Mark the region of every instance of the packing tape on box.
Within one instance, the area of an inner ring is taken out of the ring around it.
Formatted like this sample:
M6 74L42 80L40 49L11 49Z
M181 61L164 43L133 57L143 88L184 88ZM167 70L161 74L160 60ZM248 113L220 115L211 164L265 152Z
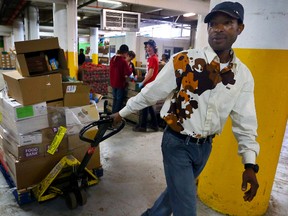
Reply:
M67 130L68 129L62 126L60 126L58 131L53 140L47 151L48 153L53 155L59 146Z

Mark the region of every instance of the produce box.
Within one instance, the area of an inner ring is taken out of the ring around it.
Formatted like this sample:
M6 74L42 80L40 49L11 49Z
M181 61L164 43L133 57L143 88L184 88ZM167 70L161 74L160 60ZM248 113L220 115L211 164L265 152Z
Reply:
M109 72L109 66L99 64L97 65L92 63L86 62L79 68L78 75L78 79L82 81L86 84L90 86L91 88L92 93L96 93L101 94L105 96L108 92L109 81L110 77Z

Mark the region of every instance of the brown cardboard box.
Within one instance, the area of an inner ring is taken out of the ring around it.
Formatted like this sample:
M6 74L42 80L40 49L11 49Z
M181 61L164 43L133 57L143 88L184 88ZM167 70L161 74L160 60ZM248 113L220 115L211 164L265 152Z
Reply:
M107 57L98 57L98 63L101 64L107 64L108 66L109 62L109 58Z
M37 157L44 156L44 150L45 152L44 146L42 143L38 144L31 144L22 146L24 145L19 145L12 140L7 141L4 137L2 141L3 145L3 148L6 154L9 153L7 154L11 153L15 158L16 159L20 161L20 160L24 160L31 159Z
M47 102L47 107L63 107L64 105L64 103L62 99L60 100L51 101Z
M44 155L46 156L50 156L51 154L47 152L48 149L50 145L53 141L57 133L53 128L47 128L42 130L41 129L42 135L42 143L44 146ZM61 142L58 147L54 154L66 154L68 151L68 137L66 136L64 136L61 141Z
M87 151L91 145L90 143L80 140L78 133L74 135L69 135L68 138L68 148L72 155L76 158L81 162L83 159ZM100 150L99 146L95 148L95 151L92 156L86 167L91 170L92 169L96 169L100 167L101 167L100 156ZM89 131L88 131L85 136L86 136L93 139L94 136L97 130L93 129Z
M89 105L90 103L90 86L86 85L81 82L63 82L62 84L64 99L64 106L67 107L78 106L82 106Z
M17 69L24 77L54 73L58 72L64 75L69 75L69 71L63 49L60 49L58 39L57 37L54 38L40 39L24 41L15 42L15 47L17 54Z
M24 77L15 70L10 72L3 72L3 77L8 87L8 94L13 98L23 105L30 105L47 101L50 101L63 98L62 85L62 75L59 73L52 74L33 77Z
M60 154L56 154L52 156L46 157L40 157L28 160L22 161L17 160L12 154L6 153L5 155L5 159L9 172L9 173L13 180L18 190L19 189L24 189L32 186L42 181L46 176L61 159L64 155Z
M135 67L141 67L142 66L142 62L140 61L136 61Z
M17 160L21 161L31 159L37 157L52 156L47 151L55 136L57 132L56 131L54 132L52 128L47 128L40 131L42 134L42 143L21 145L15 141L16 140L3 138L3 147L5 151L11 153ZM58 148L54 154L66 154L68 151L68 140L67 136L64 136Z

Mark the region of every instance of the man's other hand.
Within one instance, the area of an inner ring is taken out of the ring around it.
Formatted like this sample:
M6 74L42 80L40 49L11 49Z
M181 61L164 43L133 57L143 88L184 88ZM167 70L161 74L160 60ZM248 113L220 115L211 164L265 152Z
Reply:
M242 191L245 191L243 198L244 198L244 201L252 201L256 194L259 187L258 181L257 180L256 175L253 169L252 168L248 168L243 172L242 177ZM250 187L247 191L247 185L250 184Z

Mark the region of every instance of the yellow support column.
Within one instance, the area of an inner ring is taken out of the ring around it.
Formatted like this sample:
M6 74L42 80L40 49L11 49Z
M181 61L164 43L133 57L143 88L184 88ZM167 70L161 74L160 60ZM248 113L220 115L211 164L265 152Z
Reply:
M97 64L98 64L98 53L93 53L92 56L92 63Z
M221 135L214 140L212 153L204 170L199 178L198 189L198 196L205 204L219 212L230 215L249 216L263 215L267 211L283 139L288 115L288 74L286 68L288 56L288 40L283 36L288 34L288 29L283 27L286 23L285 11L288 6L288 1L280 1L258 0L250 1L238 0L244 6L245 12L244 18L245 28L235 45L235 49L236 54L250 69L255 80L255 100L258 119L258 136L257 140L260 144L260 154L257 160L260 170L257 176L260 185L257 195L252 202L244 202L241 189L243 166L241 162L241 158L236 156L238 145L231 131L231 120L228 121ZM212 0L211 4L216 2Z
M90 49L92 61L92 63L97 64L98 64L99 60L98 62L98 43L99 37L98 32L98 28L91 27L90 30Z

